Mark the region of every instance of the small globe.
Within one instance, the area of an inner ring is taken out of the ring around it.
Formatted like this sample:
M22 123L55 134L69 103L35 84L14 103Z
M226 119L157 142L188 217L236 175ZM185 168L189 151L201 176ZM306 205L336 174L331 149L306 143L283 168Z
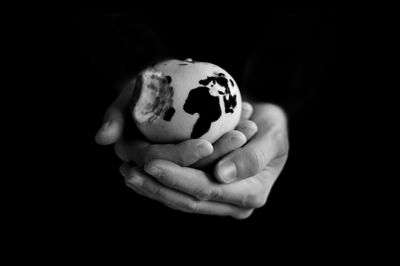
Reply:
M242 102L239 89L232 76L219 66L209 63L190 60L178 60L174 59L161 62L140 72L137 78L131 106L132 115L136 125L146 138L155 143L172 143L190 139L202 138L212 143L224 134L236 127L240 119Z

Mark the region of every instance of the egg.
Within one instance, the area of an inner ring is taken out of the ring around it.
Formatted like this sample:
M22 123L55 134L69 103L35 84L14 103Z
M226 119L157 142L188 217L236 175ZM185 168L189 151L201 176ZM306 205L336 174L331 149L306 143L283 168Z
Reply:
M157 143L174 143L190 139L204 139L212 143L226 133L234 129L239 122L242 105L242 98L237 84L231 75L215 64L203 62L197 62L190 59L183 60L171 59L156 64L143 70L137 75L135 87L131 102L130 110L137 127L150 142Z

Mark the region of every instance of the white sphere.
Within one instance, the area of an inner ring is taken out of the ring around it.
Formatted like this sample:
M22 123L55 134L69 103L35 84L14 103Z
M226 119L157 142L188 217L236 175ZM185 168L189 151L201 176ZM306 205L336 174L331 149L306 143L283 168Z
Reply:
M174 143L193 138L199 138L207 140L212 143L224 134L234 129L237 125L241 116L242 101L239 89L236 83L229 73L214 64L188 60L167 60L145 69L138 75L134 92L131 109L134 121L140 131L151 141L155 143Z

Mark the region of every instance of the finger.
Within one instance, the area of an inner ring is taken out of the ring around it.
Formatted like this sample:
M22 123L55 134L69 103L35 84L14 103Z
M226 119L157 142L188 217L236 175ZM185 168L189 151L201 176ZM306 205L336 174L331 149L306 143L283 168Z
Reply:
M122 139L116 143L115 150L118 156L125 161L133 161L140 165L155 159L162 159L171 161L183 166L188 166L213 153L213 147L211 143L202 139L191 139L175 144L152 144L145 140L141 139L129 141Z
M264 205L269 194L270 190L278 175L272 172L265 170L253 177L230 184L221 184L214 181L207 173L193 168L181 167L171 162L160 160L155 160L145 165L144 171L155 178L159 182L172 189L190 195L199 200L233 204L241 208L250 209L258 208Z
M260 208L265 205L273 185L279 175L272 171L265 169L260 172L254 176L228 184L221 184L222 187L220 196L222 201L234 204L243 208L250 208L255 209Z
M279 151L282 147L283 140L277 140L284 138L281 134L277 134L274 132L269 132L264 134L258 134L244 147L236 150L229 154L216 164L214 173L215 177L222 183L230 183L237 180L253 176L259 172L275 157L279 156Z
M127 85L121 93L108 109L104 117L104 121L102 126L97 133L95 139L97 143L103 145L107 145L115 143L120 137L123 131L124 121L123 114L126 108L127 108L133 92L135 83L135 79L129 83Z
M242 105L241 120L246 120L250 119L251 116L253 112L253 106L248 102L243 102Z
M125 173L126 181L127 185L142 195L160 202L171 208L190 213L196 213L210 215L227 216L231 216L235 218L242 219L249 217L253 210L249 209L245 209L232 205L215 202L199 201L189 196L162 185L137 168L133 168L127 173Z
M241 132L245 135L247 140L249 140L254 136L258 129L257 124L254 122L250 120L241 120L236 128L236 130L237 130Z
M214 149L212 154L203 158L194 164L193 165L194 168L202 168L209 165L230 152L242 146L246 143L246 135L241 132L237 130L232 130L224 135L213 144Z
M144 171L166 186L192 196L200 200L209 200L214 198L218 198L220 193L218 185L207 173L193 168L182 167L172 162L164 160L154 160L144 165Z
M272 159L286 155L288 151L288 142L286 130L285 123L281 121L284 117L277 117L278 113L274 110L266 109L253 118L258 126L258 130L255 136L242 148L236 150L228 155L220 161L219 161L214 170L215 177L222 183L228 183L255 175L263 169L266 165L270 163Z

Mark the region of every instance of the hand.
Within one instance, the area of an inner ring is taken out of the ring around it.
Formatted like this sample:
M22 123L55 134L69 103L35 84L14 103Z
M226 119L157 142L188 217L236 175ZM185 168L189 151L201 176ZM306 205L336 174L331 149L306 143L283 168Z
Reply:
M243 147L235 150L223 158L215 167L215 177L220 181L230 183L219 183L207 172L177 164L168 160L156 159L145 163L144 168L136 167L132 168L122 167L121 172L125 176L127 184L140 194L159 201L172 208L187 212L191 212L215 215L230 216L240 219L249 217L255 209L259 208L265 204L271 189L282 169L287 159L289 147L287 133L286 117L284 113L279 107L269 104L256 104L251 119L258 125L258 131L252 139Z
M132 95L135 83L134 79L122 92L106 112L104 123L96 136L96 141L100 144L106 145L113 144L116 152L120 159L126 162L131 161L139 165L141 165L155 159L163 159L171 161L182 166L187 166L191 165L196 168L204 168L209 166L216 162L219 158L244 145L257 131L257 127L255 123L249 120L253 110L252 106L248 103L242 103L242 113L240 122L236 129L225 134L212 145L207 141L199 139L192 139L176 144L152 144L137 132L130 132L130 138L123 137L124 127L133 119L124 117L128 108L129 100Z
M134 79L126 85L120 94L107 110L104 117L104 121L102 127L98 131L95 137L96 142L101 145L108 145L113 144L118 141L121 137L124 131L125 119L124 115L128 108L129 102L133 94L134 89L136 81L136 79Z

